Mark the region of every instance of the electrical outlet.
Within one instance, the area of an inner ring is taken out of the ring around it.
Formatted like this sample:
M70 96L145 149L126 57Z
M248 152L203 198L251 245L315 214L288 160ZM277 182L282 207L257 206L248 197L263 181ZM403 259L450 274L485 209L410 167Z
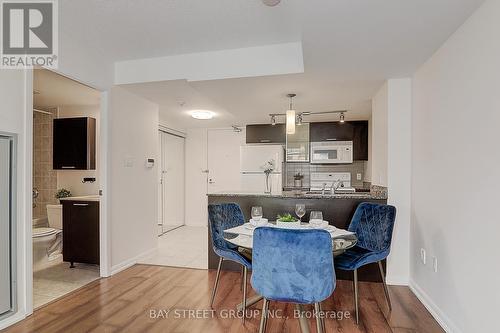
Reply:
M420 257L421 261L425 266L426 262L426 252L424 248L421 248L420 251Z
M433 262L433 269L436 274L438 270L438 262L437 257L433 256L432 258Z
M361 173L357 173L357 180L360 181L362 180L362 174Z

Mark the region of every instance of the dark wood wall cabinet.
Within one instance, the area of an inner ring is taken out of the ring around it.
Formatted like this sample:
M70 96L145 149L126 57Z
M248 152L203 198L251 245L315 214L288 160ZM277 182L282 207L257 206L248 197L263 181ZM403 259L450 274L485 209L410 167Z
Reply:
M88 117L82 117L80 118L64 118L54 119L53 134L53 169L58 170L63 170L67 169L74 170L95 170L96 166L96 119Z
M286 129L284 124L278 124L274 125L268 124L260 124L256 125L246 125L246 144L286 144Z
M71 263L71 267L74 267L74 263L99 264L99 252L99 202L95 201L61 200L63 207L63 261Z
M313 142L338 141L353 141L353 160L368 160L368 121L350 121L345 123L335 122L326 122L310 123L310 141Z

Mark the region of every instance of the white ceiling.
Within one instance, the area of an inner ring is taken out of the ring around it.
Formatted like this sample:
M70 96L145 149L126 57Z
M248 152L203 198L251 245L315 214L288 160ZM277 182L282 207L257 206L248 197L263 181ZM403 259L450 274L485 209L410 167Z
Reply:
M265 7L260 0L153 0L146 1L128 0L88 0L84 1L60 0L60 26L66 33L85 45L98 51L108 61L135 59L301 41L303 46L305 73L283 76L191 82L161 82L127 86L131 90L160 104L164 117L179 120L182 127L203 126L208 123L193 122L180 111L190 108L213 109L221 115L209 124L215 126L267 120L266 113L284 111L287 102L284 96L287 92L297 92L297 109L316 111L340 108L352 109L351 117L366 117L370 112L370 99L385 79L410 76L423 64L484 0L422 0L414 1L386 0L284 0L276 7ZM177 103L180 99L186 103L182 109Z
M95 106L100 104L100 93L96 90L80 83L51 71L42 69L34 70L33 89L40 93L34 94L33 103L36 108L46 109L46 108L66 106Z

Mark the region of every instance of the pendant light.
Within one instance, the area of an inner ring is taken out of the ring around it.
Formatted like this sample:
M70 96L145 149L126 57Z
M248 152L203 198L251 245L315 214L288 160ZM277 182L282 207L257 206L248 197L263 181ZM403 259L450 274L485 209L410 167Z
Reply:
M295 134L296 118L296 113L294 109L293 108L293 98L297 95L295 94L287 94L287 95L290 99L289 109L286 112L286 134L292 135Z

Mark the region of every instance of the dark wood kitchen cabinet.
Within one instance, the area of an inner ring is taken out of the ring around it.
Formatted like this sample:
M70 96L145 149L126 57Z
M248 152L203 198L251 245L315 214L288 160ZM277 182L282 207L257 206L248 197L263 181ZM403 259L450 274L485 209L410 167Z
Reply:
M99 201L61 200L63 207L63 260L70 263L73 268L75 263L99 264L100 255L99 240Z
M246 144L286 144L286 129L284 124L278 124L274 125L268 124L260 124L256 125L246 125Z
M53 170L63 170L67 169L74 170L95 170L96 166L96 119L88 117L82 117L78 118L64 118L54 119L53 128Z
M310 124L310 141L313 142L336 141L353 141L353 160L368 160L368 121L349 121L344 123L336 122L319 122Z

